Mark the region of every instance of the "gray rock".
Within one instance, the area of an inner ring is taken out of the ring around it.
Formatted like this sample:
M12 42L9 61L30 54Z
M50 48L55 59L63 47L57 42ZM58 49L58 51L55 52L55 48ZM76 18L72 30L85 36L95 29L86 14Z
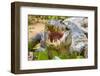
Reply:
M45 48L39 47L39 48L34 51L38 52L45 51Z
M45 36L46 33L45 32L41 32L37 34L35 35L37 36L33 36L30 40L29 42L30 46L29 50L33 50L33 46L34 47L39 44L39 45L36 50L33 51L44 51L46 46L45 43L46 36L45 38L46 34Z

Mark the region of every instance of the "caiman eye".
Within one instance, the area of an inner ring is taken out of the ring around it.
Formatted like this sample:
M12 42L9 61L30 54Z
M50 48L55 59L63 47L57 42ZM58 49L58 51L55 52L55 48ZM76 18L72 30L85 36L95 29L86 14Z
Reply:
M67 30L71 30L70 29L66 27L65 29Z

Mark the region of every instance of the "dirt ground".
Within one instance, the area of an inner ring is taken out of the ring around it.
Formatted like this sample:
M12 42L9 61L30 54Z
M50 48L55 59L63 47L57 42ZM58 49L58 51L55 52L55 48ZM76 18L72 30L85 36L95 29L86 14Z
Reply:
M37 34L37 33L42 32L43 32L45 28L45 24L41 23L38 23L30 25L28 27L28 37L30 41L30 37L31 38Z

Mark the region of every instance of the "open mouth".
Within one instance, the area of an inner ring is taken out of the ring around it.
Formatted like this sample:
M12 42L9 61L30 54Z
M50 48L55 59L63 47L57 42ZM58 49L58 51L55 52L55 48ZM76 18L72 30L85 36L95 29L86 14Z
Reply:
M57 46L61 44L61 43L65 41L66 38L67 40L67 37L69 33L68 33L70 29L66 26L64 25L66 24L64 24L59 21L53 21L52 23L52 20L50 24L50 22L46 24L46 31L48 32L48 36L47 43L51 44L49 45L53 45Z
M56 42L56 41L61 39L62 38L64 33L62 32L49 32L49 36L50 42Z
M48 36L50 40L50 42L56 42L56 41L61 39L63 37L64 33L64 29L65 28L54 25L47 25L47 28Z

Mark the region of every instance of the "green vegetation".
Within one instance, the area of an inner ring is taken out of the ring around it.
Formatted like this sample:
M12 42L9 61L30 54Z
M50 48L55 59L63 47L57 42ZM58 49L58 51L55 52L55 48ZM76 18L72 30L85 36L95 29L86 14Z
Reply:
M70 17L66 16L47 16L35 15L28 15L28 23L29 25L41 22L41 23L45 23L49 20L53 19L58 20L62 20Z
M66 53L60 53L60 51L58 51L53 47L49 47L52 45L49 46L44 50L39 51L35 52L34 51L35 50L37 50L35 49L39 47L37 46L36 45L33 49L32 47L33 50L30 50L34 52L33 53L34 57L35 57L34 60L50 60L54 59L55 56L59 57L61 59L79 59L84 58L84 56L80 54L79 53L74 51L75 52L68 53L70 52Z

